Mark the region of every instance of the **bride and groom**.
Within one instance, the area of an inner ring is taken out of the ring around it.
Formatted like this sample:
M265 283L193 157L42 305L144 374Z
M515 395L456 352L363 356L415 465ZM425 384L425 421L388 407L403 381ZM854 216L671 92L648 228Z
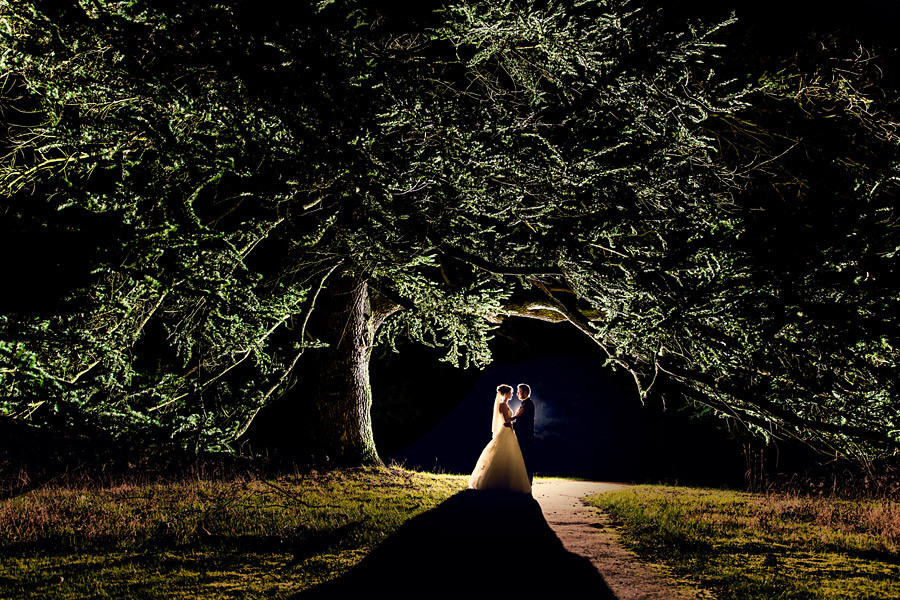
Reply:
M530 493L533 479L532 452L534 437L534 422L535 406L530 397L531 391L529 386L523 383L518 385L517 394L522 403L517 412L513 414L508 404L513 392L513 387L504 384L497 387L492 416L492 439L483 450L469 479L468 488L482 490L500 490Z

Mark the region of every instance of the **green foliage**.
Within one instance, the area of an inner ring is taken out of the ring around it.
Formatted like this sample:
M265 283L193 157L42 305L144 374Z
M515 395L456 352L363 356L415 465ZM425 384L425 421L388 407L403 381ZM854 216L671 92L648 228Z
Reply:
M866 457L875 447L896 452L896 387L891 372L898 359L896 345L898 297L894 289L897 233L894 217L897 189L897 95L882 72L898 68L895 63L874 56L858 46L830 38L809 51L785 60L779 73L764 75L758 99L740 116L723 116L707 125L721 137L727 160L750 165L737 200L740 219L735 221L736 276L719 284L733 308L713 321L719 335L714 352L718 364L704 365L708 377L694 377L700 390L719 389L729 396L729 407L775 435L791 434L839 452Z
M897 561L900 539L900 513L896 502L888 500L845 500L750 494L726 491L652 486L639 486L589 497L586 501L610 513L614 525L621 528L623 539L643 557L666 564L680 576L688 577L724 597L762 598L900 598Z
M12 124L0 178L12 230L25 224L95 236L80 256L91 273L47 311L12 310L0 320L2 412L38 422L88 424L126 434L165 432L189 447L221 447L263 405L288 387L296 360L319 344L306 329L317 291L334 271L366 281L384 303L404 308L386 319L377 339L392 346L399 335L447 348L446 359L460 365L486 365L492 326L521 307L538 304L577 325L606 351L610 366L631 372L643 399L659 381L762 435L792 436L833 451L865 458L895 450L900 434L896 420L897 296L890 286L899 245L893 214L897 166L896 101L876 79L874 59L828 44L753 72L721 55L731 24L670 23L655 12L614 0L574 4L468 1L410 17L354 1L298 4L289 9L238 1L208 7L187 3L93 2L50 13L38 3L14 0L0 12L4 113Z
M8 212L51 228L59 222L86 229L102 215L116 230L98 241L90 263L90 284L73 292L57 315L3 318L1 335L15 345L3 349L4 364L26 354L36 366L25 372L12 367L3 372L4 409L7 414L90 423L128 435L147 429L168 431L179 442L207 448L227 440L263 399L264 392L291 358L272 338L305 301L308 284L280 279L275 270L250 267L247 255L285 220L285 207L300 184L284 182L294 144L291 133L273 112L260 106L247 112L248 90L241 80L212 71L200 55L211 39L180 46L196 23L128 3L97 4L76 20L77 11L57 19L21 3L9 3L2 14L5 52L1 68L22 98L6 96L14 112L18 101L36 102L41 121L15 129L2 174ZM239 366L239 379L225 376Z

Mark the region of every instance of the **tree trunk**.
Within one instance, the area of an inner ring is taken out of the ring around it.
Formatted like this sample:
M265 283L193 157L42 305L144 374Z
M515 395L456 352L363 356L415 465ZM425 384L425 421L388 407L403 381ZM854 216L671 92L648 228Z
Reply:
M383 317L373 313L368 287L365 281L337 275L329 280L315 309L316 317L315 336L329 346L309 352L310 363L299 385L309 402L302 418L308 419L304 429L306 439L301 442L315 460L343 466L352 465L381 464L374 442L371 416L372 396L369 378L369 364L375 331Z

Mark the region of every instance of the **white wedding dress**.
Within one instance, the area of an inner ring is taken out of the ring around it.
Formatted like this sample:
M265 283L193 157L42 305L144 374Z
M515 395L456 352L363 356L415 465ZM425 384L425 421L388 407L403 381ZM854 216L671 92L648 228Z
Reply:
M500 490L531 494L531 486L516 435L512 428L504 426L505 421L511 414L508 403L499 399L495 400L492 419L492 439L483 450L469 479L468 488L480 490Z

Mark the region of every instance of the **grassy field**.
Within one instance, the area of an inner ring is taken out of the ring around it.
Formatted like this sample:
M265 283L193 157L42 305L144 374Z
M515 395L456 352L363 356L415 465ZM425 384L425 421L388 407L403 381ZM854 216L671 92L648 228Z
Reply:
M467 485L464 477L415 473L396 468L369 468L262 479L247 478L228 482L202 480L100 489L42 489L0 502L0 599L142 598L168 599L201 597L205 599L281 598L347 571L373 547L411 517L432 508Z
M820 599L875 600L900 599L900 502L887 500L843 500L659 486L638 486L590 497L588 503L606 510L621 529L625 542L644 558L667 565L678 575L687 578L712 591L721 599L758 600Z
M367 468L267 478L244 477L228 480L186 479L180 482L96 487L41 488L0 502L0 599L140 598L167 599L283 598L346 572L408 519L433 508L466 487L466 476L413 473L399 468ZM714 592L720 600L825 599L900 599L900 502L883 500L852 501L659 486L638 486L591 497L588 502L605 510L621 529L624 540L645 558L668 565L676 573Z

